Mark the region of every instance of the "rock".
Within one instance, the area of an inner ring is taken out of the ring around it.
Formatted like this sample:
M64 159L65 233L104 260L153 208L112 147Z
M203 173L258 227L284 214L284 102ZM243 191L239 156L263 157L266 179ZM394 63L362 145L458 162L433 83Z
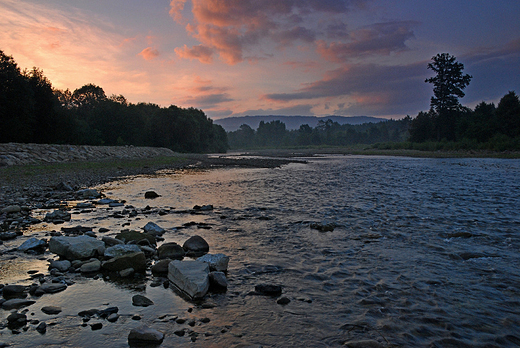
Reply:
M152 305L154 305L154 302L146 297L141 295L134 295L132 298L132 304L135 306L139 306L146 307Z
M95 259L91 261L83 264L80 268L80 271L83 273L89 273L98 272L101 268L101 262L97 259Z
M41 240L34 237L31 237L20 245L17 249L19 251L26 252L30 250L39 251L43 252L47 247L47 243L45 240Z
M216 272L210 272L209 275L209 279L211 287L216 290L223 290L227 289L228 285L228 283L226 277L224 273L219 271L214 271Z
M9 329L15 328L19 328L25 326L27 322L27 317L25 314L17 313L12 313L7 317L8 325Z
M204 211L210 211L214 209L213 205L202 205L204 206L195 205L193 208L193 210Z
M163 234L164 234L165 230L156 224L152 222L148 222L143 228L145 232L155 236L159 236Z
M56 210L56 211L49 213L47 213L44 219L47 222L66 221L70 221L71 219L71 215L69 212L62 210Z
M349 341L344 343L344 346L351 348L382 348L385 346L383 345L377 341L373 340L358 340L356 341Z
M123 244L125 243L121 240L114 238L106 236L104 236L103 235L102 240L105 244L105 245L109 247L117 245ZM101 233L105 232L100 228L99 231Z
M22 299L10 299L2 303L2 308L6 310L18 309L20 308L29 306L35 303L37 301Z
M41 311L46 314L51 315L59 314L62 310L61 307L53 306L46 306L41 308Z
M44 283L40 288L43 292L48 293L55 293L60 292L66 289L67 287L67 285L62 283Z
M198 261L205 262L209 264L210 270L215 271L226 272L228 268L229 258L229 257L223 254L219 253L220 254L207 254L197 259Z
M144 253L140 251L140 252L133 253L115 257L109 260L102 263L102 267L110 271L121 271L128 268L133 268L137 272L142 272L146 270L146 258Z
M12 213L16 213L21 212L21 207L18 205L10 205L5 207L0 211L3 213L9 214Z
M116 322L118 320L119 316L117 313L113 313L111 314L107 317L107 321L112 322Z
M139 246L135 244L119 244L110 247L105 250L104 255L107 258L111 258L128 254L139 252L141 252L141 250Z
M196 235L197 236L190 237L188 240L187 239L183 245L183 249L185 250L187 256L193 257L197 257L201 256L205 254L209 251L209 244L201 237Z
M133 268L127 268L120 271L119 272L120 277L125 278L132 277L130 276L134 275L135 271Z
M50 251L70 260L83 259L88 259L99 255L103 255L105 250L105 243L90 236L86 236L66 237L60 236L58 237L52 237L49 242L49 249Z
M273 297L280 296L282 293L282 287L278 285L266 284L260 284L255 286L255 291L260 294L262 295L273 296Z
M148 199L153 199L161 196L154 191L148 191L146 192L145 193L145 198Z
M83 189L76 192L76 196L79 198L86 199L96 199L101 197L101 193L94 189Z
M122 231L118 234L117 234L115 238L121 240L125 243L127 244L132 242L138 244L142 241L146 241L151 245L156 245L156 241L155 237L147 233L142 233L137 231L133 231L125 230L127 231Z
M277 300L277 304L284 305L286 305L290 303L292 301L288 298L286 297L282 297Z
M169 259L162 259L154 264L151 269L153 275L156 276L163 276L168 274L168 269L169 263L173 260Z
M175 260L169 263L168 278L178 289L186 294L193 299L204 297L209 289L209 267L207 263L196 261L181 261Z
M53 269L54 268L61 272L65 272L69 270L70 269L72 265L70 261L66 260L59 261L51 260L50 263L49 269Z
M89 326L91 326L91 330L93 331L102 329L103 325L102 323L98 322L99 323L94 323Z
M315 229L321 232L332 232L336 226L334 223L323 224L315 223L311 223L310 226L311 229Z
M26 296L25 291L26 291L26 287L21 285L7 285L3 287L3 297L7 299L10 298L17 297Z
M164 339L164 334L161 332L154 329L149 328L145 326L140 326L142 327L135 328L130 331L128 338L129 345L133 345L148 346L158 345L162 343Z
M76 204L75 208L80 209L85 209L92 208L95 206L90 202L80 202Z
M47 326L45 322L40 322L36 328L36 331L40 333L41 334L45 334L46 332L46 330Z
M70 184L65 182L60 182L55 188L56 190L61 191L66 191L71 192L69 191L74 191L74 190Z
M157 249L159 259L164 259L168 258L174 260L181 260L184 258L185 254L184 248L174 242L169 242L171 243L165 243L160 246L159 245L158 251Z

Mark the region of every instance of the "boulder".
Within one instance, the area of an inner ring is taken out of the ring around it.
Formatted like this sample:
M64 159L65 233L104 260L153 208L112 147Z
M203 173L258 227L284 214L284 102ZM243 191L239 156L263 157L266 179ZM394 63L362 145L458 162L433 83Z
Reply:
M3 302L1 307L6 310L18 309L20 308L29 306L35 303L37 301L32 300L20 299L11 299L4 302Z
M19 313L12 313L7 317L8 325L9 329L20 328L26 325L27 321L27 317L25 314Z
M71 219L71 215L69 212L62 210L56 210L50 213L47 213L44 219L47 222L66 221L70 221Z
M83 189L76 192L76 196L79 198L86 199L96 199L101 197L101 193L94 189Z
M105 250L104 255L107 258L111 258L124 255L134 253L142 251L141 250L139 246L135 244L119 244L110 247Z
M66 289L67 287L67 285L63 283L44 283L40 288L43 292L48 293L55 293L60 292Z
M148 199L153 199L161 196L154 191L148 191L146 192L145 193L145 198Z
M152 222L148 222L143 228L145 232L155 236L159 236L165 233L165 229Z
M154 329L149 328L145 326L140 326L142 327L135 328L130 331L128 338L129 345L132 346L136 345L139 346L150 346L159 345L163 342L164 338L164 334L161 332Z
M121 240L114 238L106 236L104 236L103 235L102 240L105 244L105 245L109 247L121 244L123 244L125 243ZM102 232L101 229L99 230L100 234Z
M41 308L41 310L42 312L48 315L54 315L59 314L62 310L62 308L61 307L53 306L45 306Z
M17 249L18 251L27 252L31 250L38 251L44 251L47 247L47 243L45 240L41 240L34 237L31 237L20 245Z
M105 250L105 243L92 237L82 235L84 236L68 237L61 236L57 237L52 237L49 242L49 249L50 251L70 260L83 259L88 259L99 255L103 255Z
M124 230L117 234L115 238L123 241L123 242L127 244L131 243L140 244L144 241L151 245L156 245L156 241L155 237L147 233L142 233L137 231L129 230Z
M3 287L3 297L7 299L10 298L17 297L17 298L26 296L25 291L26 291L26 287L22 285L7 285Z
M191 237L187 240L185 242L183 245L183 249L185 250L187 256L194 257L198 257L208 253L209 249L209 244L201 237L196 235Z
M132 298L132 304L135 306L139 306L146 307L152 305L154 305L154 302L148 298L144 296L140 295L134 295Z
M193 299L204 297L209 289L209 267L207 263L196 261L181 261L175 260L170 262L168 272L168 279L181 291Z
M10 205L5 207L0 211L3 213L9 214L12 213L16 213L21 212L21 207L18 205Z
M218 271L216 272L210 272L209 275L209 279L211 287L212 288L219 291L220 290L226 290L228 286L228 283L225 274L222 272Z
M102 263L102 267L110 271L120 271L124 270L128 268L133 268L137 272L142 272L146 270L146 258L144 252L137 252L135 253L127 254L115 257L109 260Z
M70 261L66 260L59 261L51 260L50 263L49 269L53 269L54 268L61 272L65 272L69 270L72 265L72 264Z
M171 243L165 243L160 246L159 245L158 251L157 249L159 259L164 259L168 258L174 260L181 260L184 258L185 254L184 248L174 242L169 242Z
M94 259L94 260L87 262L82 265L81 264L80 271L83 273L89 273L98 272L101 268L101 263L98 259Z
M208 263L210 270L215 271L226 272L228 268L229 258L229 257L223 254L219 253L220 254L207 254L197 259L199 261Z
M151 269L153 275L156 276L164 276L168 274L168 270L169 264L172 260L170 259L162 259L154 264Z

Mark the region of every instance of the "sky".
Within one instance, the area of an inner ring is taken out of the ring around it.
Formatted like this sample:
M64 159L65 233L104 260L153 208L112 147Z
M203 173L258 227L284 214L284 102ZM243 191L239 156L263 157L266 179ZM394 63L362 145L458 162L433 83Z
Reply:
M132 103L145 102L165 106L174 105L201 109L212 119L244 115L371 116L397 119L429 109L432 87L425 79L434 75L426 66L437 53L453 54L473 78L461 103L472 108L481 101L497 103L509 91L520 92L520 0L433 0L429 1L403 0L72 0L0 0L0 50L13 57L21 69L39 67L56 88L73 90L90 83L102 87L107 95L123 95Z

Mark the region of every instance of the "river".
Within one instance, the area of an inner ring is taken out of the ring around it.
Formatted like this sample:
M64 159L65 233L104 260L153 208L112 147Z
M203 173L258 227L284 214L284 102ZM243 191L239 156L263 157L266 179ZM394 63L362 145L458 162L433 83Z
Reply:
M82 346L88 344L125 347L128 329L144 323L166 333L164 347L179 345L224 347L258 345L266 347L321 347L338 346L350 341L373 340L385 346L414 347L518 347L520 343L520 161L499 159L428 159L393 157L345 156L309 157L307 164L292 164L273 169L226 168L202 171L162 172L155 176L133 177L98 187L110 198L126 201L126 205L142 208L148 205L166 210L167 214L108 220L106 207L87 213L78 212L68 224L109 228L109 236L124 228L141 229L149 220L168 230L164 240L181 244L192 235L200 235L208 241L211 253L223 253L230 256L227 292L208 296L215 307L206 308L183 299L170 289L150 286L152 276L144 280L138 291L133 284L100 278L80 281L62 293L49 296L46 304L59 305L66 309L44 336L28 332L2 340L24 347L22 336L48 346ZM79 326L78 311L104 304L119 306L122 317L117 323L106 323L102 330L91 331ZM182 326L168 319L167 315L191 318L208 318L211 322L191 327L197 334L195 343L173 333ZM275 298L254 295L254 286L261 283L283 285L283 296L291 301L286 305L278 305ZM129 302L131 293L143 293L155 302L154 306L136 309ZM184 213L195 205L214 205L214 210L198 214ZM310 228L312 224L335 226L334 230L325 232ZM152 200L144 199L144 192L155 190L162 196ZM129 318L136 313L143 318L138 322Z

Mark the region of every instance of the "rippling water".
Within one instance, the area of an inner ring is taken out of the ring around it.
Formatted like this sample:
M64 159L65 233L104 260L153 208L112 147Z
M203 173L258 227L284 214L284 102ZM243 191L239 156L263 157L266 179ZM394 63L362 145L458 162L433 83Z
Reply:
M196 309L193 313L210 317L211 323L197 329L210 334L200 336L194 345L219 347L250 344L278 347L304 346L321 347L340 345L346 341L372 339L388 346L432 347L517 347L520 340L520 161L493 159L425 159L349 156L332 156L310 159L308 164L293 164L276 169L223 169L135 178L105 186L105 192L110 198L123 199L135 207L153 206L171 208L171 214L120 220L102 220L99 208L96 214L78 214L72 223L108 227L114 232L122 227L138 229L151 220L169 230L165 235L166 240L180 243L196 233L209 241L211 253L223 252L231 257L228 279L230 284L227 293L212 296L218 306L212 309ZM148 309L143 320L153 322L159 313L180 312L193 305L180 299L169 289L148 289L154 301L163 301L159 310ZM259 282L283 285L283 295L292 301L282 307L272 298L252 295L251 291ZM154 325L168 334L163 347L189 341L171 334L176 328L160 322ZM216 208L212 212L196 215L175 213L196 205L212 204ZM320 232L309 227L311 223L333 223L337 227L331 232ZM174 229L189 221L208 223L208 228ZM152 201L142 198L147 190L154 190L162 196ZM110 337L97 338L106 345Z

